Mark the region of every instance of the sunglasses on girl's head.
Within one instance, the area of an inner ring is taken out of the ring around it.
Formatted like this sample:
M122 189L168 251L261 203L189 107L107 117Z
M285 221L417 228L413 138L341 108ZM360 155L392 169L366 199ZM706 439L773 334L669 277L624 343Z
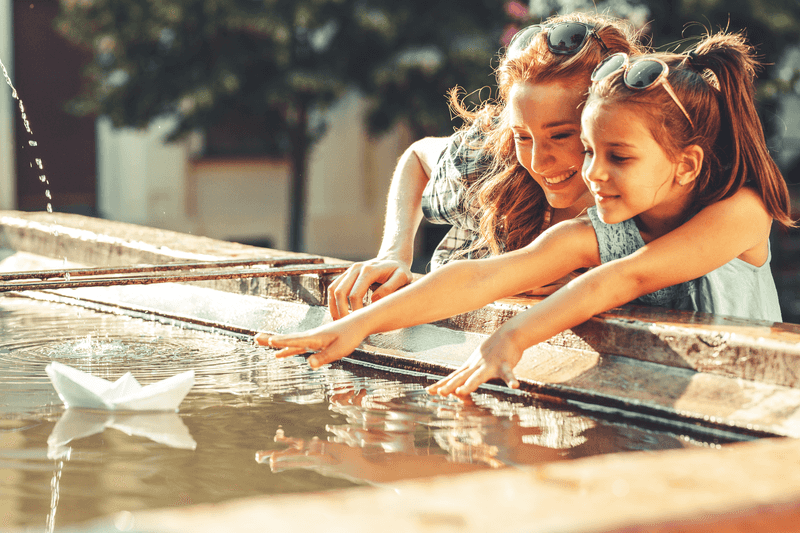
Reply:
M610 51L592 26L579 22L563 22L553 24L539 24L530 26L516 33L509 44L507 55L511 57L521 52L528 47L536 35L547 29L547 46L552 53L562 55L572 55L580 51L590 35L597 40L605 53Z
M681 110L694 129L694 124L687 111L678 98L667 78L669 71L668 65L660 59L652 58L635 59L632 63L626 53L616 53L603 60L594 70L591 76L591 82L597 82L619 71L624 69L623 81L626 87L633 90L643 90L658 85L662 86Z

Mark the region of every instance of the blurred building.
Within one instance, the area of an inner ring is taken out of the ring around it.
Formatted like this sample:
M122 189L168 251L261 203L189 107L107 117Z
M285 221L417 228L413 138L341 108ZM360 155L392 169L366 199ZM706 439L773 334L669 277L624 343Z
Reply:
M49 203L55 209L211 237L286 249L288 235L290 170L287 160L233 155L202 156L207 139L200 135L175 143L163 142L172 125L169 119L154 122L147 130L113 129L108 120L76 117L64 111L64 104L80 90L81 69L90 60L89 52L75 48L53 30L53 19L58 11L58 0L0 0L0 59L6 66L23 104L32 133L25 132L17 101L12 101L10 88L0 96L0 208L44 211ZM306 251L353 260L372 256L379 250L389 182L398 157L412 140L402 127L378 138L368 136L364 122L365 104L354 91L338 102L326 115L330 126L322 140L313 147L309 163L305 235ZM229 140L216 138L212 141L224 145Z

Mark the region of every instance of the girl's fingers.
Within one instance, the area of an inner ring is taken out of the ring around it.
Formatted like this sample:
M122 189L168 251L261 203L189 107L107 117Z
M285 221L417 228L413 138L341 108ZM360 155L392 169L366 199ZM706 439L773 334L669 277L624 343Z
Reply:
M479 386L494 377L494 373L489 371L486 367L481 367L469 376L460 387L456 388L454 392L457 396L466 396L476 391Z
M429 386L426 390L431 394L441 394L443 389L447 386L447 384L457 377L459 373L465 370L462 368L454 371L450 374L441 379L435 383Z
M436 391L435 393L443 396L450 394L467 380L472 371L472 368L462 368L451 374L436 384L435 385Z
M501 367L501 377L511 389L518 389L520 385L519 382L515 376L511 367L507 363L503 363Z

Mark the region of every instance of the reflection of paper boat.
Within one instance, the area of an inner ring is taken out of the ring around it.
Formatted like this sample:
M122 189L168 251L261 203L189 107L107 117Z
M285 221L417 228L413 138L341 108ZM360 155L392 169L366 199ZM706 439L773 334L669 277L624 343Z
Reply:
M132 436L142 436L159 443L175 448L195 450L197 444L191 436L187 427L176 413L103 413L95 411L86 411L67 409L56 424L48 439L48 459L58 459L69 455L70 449L66 445L73 440L103 432L107 428L113 428Z
M147 386L141 386L129 371L115 382L111 382L57 362L51 362L45 369L65 407L114 410L153 411L176 411L183 399L194 384L194 370L188 371Z

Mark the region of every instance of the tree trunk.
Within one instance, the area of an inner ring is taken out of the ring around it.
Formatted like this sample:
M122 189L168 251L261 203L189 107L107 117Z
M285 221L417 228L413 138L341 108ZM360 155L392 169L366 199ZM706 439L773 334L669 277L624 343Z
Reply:
M300 252L305 251L304 229L306 205L307 174L306 170L309 147L309 142L307 132L307 102L301 100L296 105L296 122L290 128L291 150L290 159L291 167L290 208L289 247L291 251Z

